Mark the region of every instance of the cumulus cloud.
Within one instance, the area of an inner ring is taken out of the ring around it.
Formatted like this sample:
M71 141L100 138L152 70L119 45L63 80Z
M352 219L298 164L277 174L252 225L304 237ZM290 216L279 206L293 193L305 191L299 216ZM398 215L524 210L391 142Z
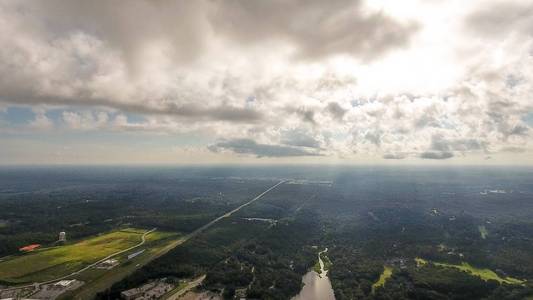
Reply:
M364 9L362 0L338 0L325 2L320 0L302 1L289 1L277 0L263 2L240 0L231 2L221 1L215 1L216 7L209 19L216 25L216 33L229 36L241 43L254 43L272 40L276 41L281 40L286 42L296 50L296 57L304 59L314 59L336 54L342 54L355 55L363 59L373 59L390 50L406 45L419 26L414 22L399 22L379 11L370 13Z
M349 109L345 109L335 102L330 102L326 107L327 111L332 115L334 119L338 120L342 120L342 119L347 112L348 110Z
M406 154L402 153L388 153L383 155L383 159L392 160L399 160L404 159L408 156Z
M281 143L285 145L301 147L314 148L320 148L320 142L311 135L306 132L302 130L291 130L285 132L282 134Z
M108 125L109 115L105 112L101 112L95 113L88 111L82 113L67 111L62 112L62 120L70 129L89 130L97 129L102 128Z
M465 22L470 28L487 36L497 37L515 32L520 34L533 35L533 4L526 1L498 1L495 3L490 3L479 10L469 15Z
M232 76L225 74L220 75L211 67L204 66L203 61L219 61L223 64L228 63L216 48L232 49L236 43L264 44L267 39L278 42L281 48L293 43L302 56L325 56L343 53L357 57L373 57L406 44L413 31L411 24L403 25L380 12L366 13L361 1L338 1L333 5L321 1L297 2L274 1L270 2L227 1L161 2L139 0L127 6L105 1L74 1L52 0L45 3L7 1L2 3L2 19L0 62L0 100L8 103L72 105L102 105L127 111L224 121L253 122L262 117L258 111L244 108L245 92L237 90ZM303 117L312 123L312 111L304 111ZM222 87L221 93L208 92L217 85ZM315 19L323 21L314 23L318 28L304 25ZM201 86L197 80L204 80L209 85ZM143 20L143 27L136 26L139 19ZM205 53L214 48L215 53Z
M482 150L485 148L484 143L474 139L446 139L443 135L437 134L432 136L431 149L432 150L443 152L456 151L473 151Z
M260 157L281 157L304 156L321 156L320 153L296 147L292 147L280 145L261 144L249 139L236 139L232 140L222 141L208 147L211 151L215 152L227 150L240 154L251 154Z
M525 120L533 111L533 46L531 5L522 1L503 2L474 0L462 5L459 15L455 4L444 1L413 1L413 7L364 0L308 1L159 1L135 0L124 6L112 1L53 0L44 2L7 0L0 3L0 107L21 106L34 108L35 118L24 123L34 129L60 130L143 131L156 134L198 134L210 141L219 141L209 147L214 151L275 157L324 155L352 159L370 156L380 159L422 158L437 159L492 156L497 161L497 152L508 152L513 148L531 150L532 123ZM127 119L132 113L143 117L134 123ZM52 120L47 110L54 110L60 116ZM11 127L7 117L3 117L1 127Z
M519 147L505 147L501 149L502 152L515 153L522 153L526 152L526 149Z
M451 158L455 155L451 152L422 152L419 157L425 159L427 159L442 160Z
M53 128L54 124L52 120L50 120L46 114L46 111L43 109L38 109L34 110L35 115L34 120L30 121L29 127L34 129L41 130L48 130Z

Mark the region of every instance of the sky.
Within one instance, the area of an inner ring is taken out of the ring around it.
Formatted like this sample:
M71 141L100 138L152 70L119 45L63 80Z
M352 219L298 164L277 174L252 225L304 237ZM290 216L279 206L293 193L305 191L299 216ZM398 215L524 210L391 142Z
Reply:
M448 165L533 165L533 2L495 0L368 0L221 1L217 0L167 1L4 0L0 2L0 164L195 164L248 163L253 164L298 163Z

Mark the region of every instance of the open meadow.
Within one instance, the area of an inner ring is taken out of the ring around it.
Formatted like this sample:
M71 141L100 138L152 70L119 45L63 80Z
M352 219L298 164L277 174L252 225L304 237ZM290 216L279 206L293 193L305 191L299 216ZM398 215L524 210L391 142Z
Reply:
M139 229L124 229L100 235L67 245L50 247L37 250L33 252L14 257L11 259L0 263L0 280L11 283L20 283L49 280L72 273L81 269L86 266L114 253L133 247L141 242L141 238L145 230ZM165 236L155 232L147 235L147 241L156 240Z
M469 264L470 263L463 262L460 264L455 264L435 262L430 262L426 260L419 258L415 258L417 266L423 266L431 263L439 267L448 268L452 268L457 269L461 271L480 278L485 281L492 280L496 281L500 283L513 284L517 284L519 285L525 282L522 280L507 276L508 277L502 277L493 271L489 269L483 268L477 268Z

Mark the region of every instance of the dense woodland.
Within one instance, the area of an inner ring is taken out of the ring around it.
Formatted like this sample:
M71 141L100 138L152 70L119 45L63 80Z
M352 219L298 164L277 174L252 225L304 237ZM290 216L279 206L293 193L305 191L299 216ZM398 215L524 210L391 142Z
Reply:
M69 240L74 240L122 226L131 226L149 228L157 227L162 230L181 232L190 232L243 202L251 195L258 194L269 186L273 181L249 181L236 180L228 181L212 177L199 179L193 178L171 178L159 175L158 180L148 175L139 177L120 175L112 172L90 176L93 172L80 174L72 174L56 171L51 174L43 170L27 175L21 171L0 174L0 257L17 253L20 247L31 243L52 244L57 240L59 231L66 231Z
M467 174L442 174L432 170L400 171L363 170L358 173L327 174L322 177L306 170L300 172L267 169L268 176L258 177L255 169L210 171L202 169L121 174L62 174L62 181L54 173L36 186L28 183L43 174L19 174L7 178L0 173L2 182L0 196L0 255L16 254L18 247L31 243L53 243L59 231L66 230L70 239L76 239L122 226L153 227L184 233L193 230L255 196L280 179L297 176L309 179L283 184L258 201L212 227L207 231L155 260L99 295L101 299L117 299L122 290L134 287L156 278L190 278L203 274L208 275L199 290L212 290L229 299L241 296L264 299L288 299L300 292L302 276L316 263L318 249L329 248L327 255L332 263L329 276L337 299L522 299L533 296L533 221L533 187L525 174L501 177L497 173L483 174L475 170ZM459 270L430 264L421 267L414 262L417 257L433 262L456 264L467 262L473 266L492 270L502 277L509 276L525 280L523 285L502 284L492 280L486 281ZM371 288L383 271L385 265L393 269L392 276L373 293ZM504 190L509 192L489 193L490 189ZM480 227L488 234L482 236Z

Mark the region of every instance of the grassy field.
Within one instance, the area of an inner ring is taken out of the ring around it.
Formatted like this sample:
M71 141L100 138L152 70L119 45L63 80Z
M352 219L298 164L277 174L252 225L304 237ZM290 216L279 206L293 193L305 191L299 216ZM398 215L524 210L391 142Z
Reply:
M385 266L384 265L384 270L377 281L372 285L372 293L375 293L375 290L385 284L386 280L392 276L393 270L391 267Z
M146 251L140 255L130 260L126 259L127 253L118 256L117 259L122 262L120 265L110 270L104 270L92 269L88 270L82 274L75 276L75 278L84 281L85 285L75 290L62 295L59 299L76 299L80 300L89 299L94 299L96 294L109 288L114 284L144 265L167 252L183 242L180 235L175 233L162 233L158 231L148 234L146 247Z
M324 264L324 270L328 271L330 268L332 264L331 259L330 261L329 257L328 257L326 252L324 252L320 254L322 260Z
M469 264L465 262L461 263L460 265L444 263L430 262L436 266L451 268L454 268L464 272L466 272L474 276L477 276L486 281L491 280L495 280L500 283L515 284L523 284L525 281L517 279L516 278L508 277L503 278L491 270L489 269L483 269L474 267ZM428 261L420 258L416 258L417 266L421 266L425 265L429 263Z
M97 236L71 244L60 246L45 248L26 254L14 257L6 261L0 262L0 280L15 283L19 283L50 280L60 276L69 274L101 259L111 254L131 247L139 243L142 235L145 231L136 229L125 229ZM147 236L147 240L153 239L157 239L159 233L156 232Z
M319 252L319 256L322 261L324 265L324 270L327 271L329 270L332 264L332 263L328 256L327 255L327 248L325 251ZM321 271L320 260L317 260L317 261L313 267L313 269L317 274L321 274L322 270Z

